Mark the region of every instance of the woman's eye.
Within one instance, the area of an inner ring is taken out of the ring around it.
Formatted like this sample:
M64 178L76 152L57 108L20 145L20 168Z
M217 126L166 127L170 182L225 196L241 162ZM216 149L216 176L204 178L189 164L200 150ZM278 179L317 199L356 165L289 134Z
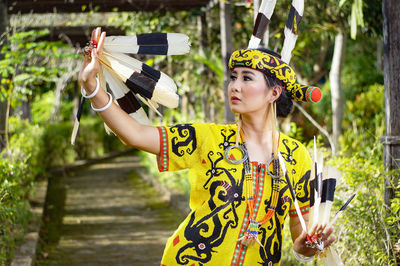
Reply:
M230 77L231 80L236 80L237 77L232 75Z
M251 81L252 79L250 77L246 76L245 75L243 79L245 80L243 81Z

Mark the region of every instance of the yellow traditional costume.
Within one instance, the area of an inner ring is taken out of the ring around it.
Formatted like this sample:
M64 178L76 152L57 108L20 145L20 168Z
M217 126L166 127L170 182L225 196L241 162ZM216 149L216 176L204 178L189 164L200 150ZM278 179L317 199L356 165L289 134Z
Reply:
M200 266L205 265L219 266L232 265L236 266L243 265L280 265L284 222L287 215L298 216L303 227L305 221L297 212L308 213L310 206L310 187L311 159L305 147L299 142L281 133L276 137L276 110L274 102L270 109L268 121L273 121L270 127L272 134L272 156L267 165L249 160L245 142L239 139L241 121L236 125L222 125L202 123L198 124L182 124L169 127L158 127L160 138L160 153L158 163L160 171L171 171L185 169L190 169L190 213L167 242L161 264L165 266L178 265ZM288 65L292 49L297 38L297 31L301 19L303 1L293 1L285 29L285 42L283 46L282 59L278 56L257 49L270 19L275 3L263 0L256 21L254 30L248 48L235 51L230 58L229 67L232 71L236 67L247 67L260 71L269 77L277 80L292 100L299 101L318 102L322 95L318 88L299 84L292 68Z
M274 217L259 227L258 236L262 245L245 246L238 241L245 233L249 224L249 213L246 203L246 194L244 190L245 177L243 164L233 165L224 159L224 150L235 143L237 129L236 125L201 124L183 124L170 127L158 127L160 136L160 154L158 158L159 171L169 171L185 169L190 169L190 182L191 186L190 203L191 212L167 242L161 265L279 265L281 259L282 237L284 221L288 214L295 216L296 212L286 182L282 179L279 189L279 197ZM311 160L307 151L301 143L280 133L278 150L283 157L302 212L308 212L309 206L309 184ZM255 207L254 211L258 221L264 217L271 203L272 187L272 177L266 173L266 165L251 161ZM241 157L240 151L233 150L231 156L233 160ZM268 167L272 170L272 162Z

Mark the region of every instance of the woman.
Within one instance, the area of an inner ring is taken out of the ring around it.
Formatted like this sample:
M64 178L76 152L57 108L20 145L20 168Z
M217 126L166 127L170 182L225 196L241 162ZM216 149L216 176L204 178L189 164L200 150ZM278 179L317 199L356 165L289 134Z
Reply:
M139 124L115 104L108 105L111 97L102 89L91 98L92 106L99 111L100 116L125 144L158 155L159 171L176 170L190 168L191 195L190 200L191 212L167 242L161 265L280 265L282 242L282 231L285 218L290 211L290 227L296 256L312 257L317 251L305 245L306 232L302 232L302 228L294 209L290 192L284 178L280 177L279 162L277 158L278 150L284 158L290 179L296 190L296 195L306 221L309 204L309 182L311 161L305 147L300 143L276 131L275 102L278 115L284 116L289 113L291 106L290 93L288 89L289 80L268 72L274 69L274 63L280 62L278 55L266 51L254 50L238 50L232 56L230 62L232 73L228 89L231 111L239 115L238 125L194 124L185 124L168 127L156 127ZM98 27L92 34L92 40L98 43L97 49L93 49L90 58L86 56L78 79L88 95L92 93L97 85L96 76L99 70L98 56L102 51L105 35ZM328 228L322 238L326 247L335 240L330 236L334 228ZM312 228L310 235L321 233L325 228Z

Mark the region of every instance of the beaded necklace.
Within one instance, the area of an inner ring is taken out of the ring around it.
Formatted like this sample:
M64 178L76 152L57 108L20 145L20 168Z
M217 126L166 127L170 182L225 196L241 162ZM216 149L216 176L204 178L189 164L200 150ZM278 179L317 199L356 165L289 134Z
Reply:
M235 145L227 147L225 151L225 159L232 164L238 164L243 163L245 174L246 198L247 207L249 212L249 222L246 233L238 240L244 245L253 245L256 241L259 245L263 246L258 238L258 232L261 225L269 221L274 215L278 201L281 174L277 148L277 140L275 134L275 130L272 130L272 142L273 146L271 159L266 163L266 171L271 177L273 182L272 185L272 189L271 202L267 212L263 218L258 221L256 220L255 205L253 182L253 177L250 164L250 160L244 140L241 145L239 142L239 134L243 141L244 139L241 130L240 131L241 124L239 119L237 136ZM229 156L229 151L234 148L240 149L243 157L239 160L232 160ZM272 125L276 125L276 108L274 104L272 108ZM269 171L269 166L272 162L273 166L273 172Z
M279 160L274 158L274 154L273 152L271 158L266 165L267 173L271 176L273 181L272 188L271 202L267 212L261 220L256 221L255 204L253 184L253 177L251 169L249 157L244 161L245 179L247 206L249 213L249 224L246 232L244 236L239 239L243 245L253 245L255 241L262 246L263 246L259 240L258 235L259 227L263 224L269 221L273 216L275 212L279 196L280 176L280 169ZM268 167L270 163L273 163L273 173L271 173ZM244 142L243 147L245 153L248 153Z

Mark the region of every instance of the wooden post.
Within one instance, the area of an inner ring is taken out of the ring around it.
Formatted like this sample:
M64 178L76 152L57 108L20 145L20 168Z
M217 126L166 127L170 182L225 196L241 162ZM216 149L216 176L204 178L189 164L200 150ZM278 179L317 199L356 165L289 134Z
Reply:
M8 22L7 9L7 0L0 0L0 52L2 48L2 47L1 43L5 44L5 42L6 34ZM1 101L0 99L0 151L4 148L5 144L4 139L5 130L6 126L5 124L6 122L7 100L6 100ZM4 55L0 54L0 60L4 59ZM2 78L0 75L0 83L1 85L1 80Z
M400 0L383 0L382 3L383 23L384 61L384 74L385 96L385 113L386 135L380 139L384 146L384 160L387 170L400 169L400 83L400 24L398 20L398 12L400 9ZM391 201L395 196L393 186L399 183L399 176L398 174L390 179L388 178L385 179L385 203L390 209Z
M221 44L222 52L224 83L224 96L225 100L224 111L225 123L234 123L234 114L230 111L229 102L227 91L229 80L230 75L228 67L228 61L232 52L232 42L231 7L230 2L220 1L220 14Z

